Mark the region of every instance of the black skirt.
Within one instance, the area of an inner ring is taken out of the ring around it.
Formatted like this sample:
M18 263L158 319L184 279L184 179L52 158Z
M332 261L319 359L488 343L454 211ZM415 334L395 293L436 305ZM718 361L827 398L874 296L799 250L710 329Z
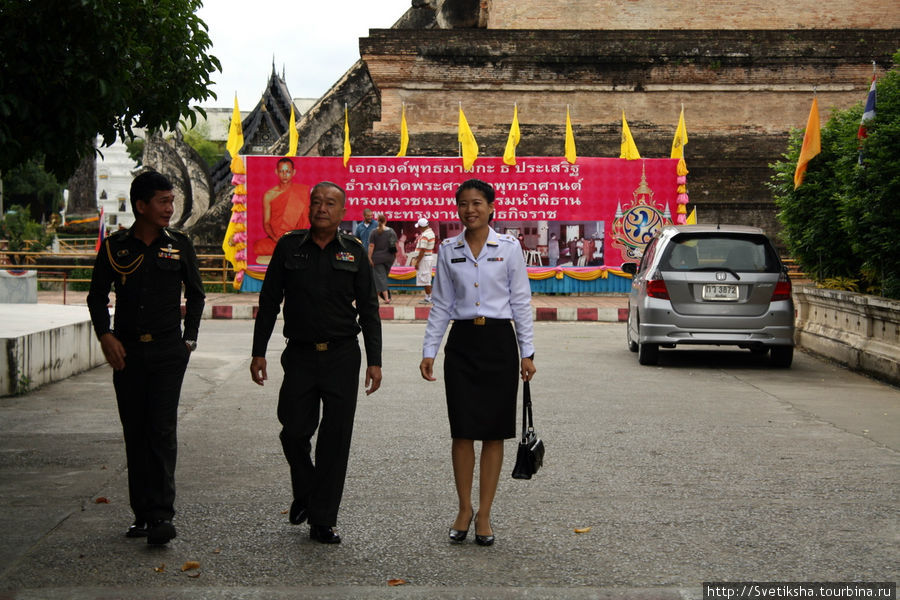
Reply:
M445 348L444 373L446 395L451 433L452 438L483 440L509 439L516 437L516 418L519 369L518 347L512 323L506 320L488 320L485 325L476 325L471 321L455 321L451 328Z

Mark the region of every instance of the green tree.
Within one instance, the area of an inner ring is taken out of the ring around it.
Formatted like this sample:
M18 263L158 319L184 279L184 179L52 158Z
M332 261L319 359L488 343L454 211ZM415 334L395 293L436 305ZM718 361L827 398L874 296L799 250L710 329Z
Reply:
M810 162L803 184L794 191L793 175L799 155L803 131L792 131L784 159L771 165L774 171L770 185L779 210L778 217L784 228L783 237L790 252L806 272L820 282L827 279L858 282L860 290L880 293L892 298L900 298L900 255L895 250L900 234L900 127L900 51L894 57L894 67L877 82L876 117L867 124L868 136L860 147L857 134L862 113L862 103L849 109L834 111L821 131L822 152ZM860 165L860 149L864 160Z
M42 153L45 157L44 167L62 180L68 179L83 158L93 152L96 135L103 135L103 146L110 146L117 137L132 138L132 127L174 130L183 117L193 124L197 118L190 103L216 97L210 89L212 72L222 69L217 58L206 53L212 45L205 23L195 14L202 0L117 0L57 0L53 2L25 2L6 0L0 2L0 139L0 171L6 171Z
M20 205L12 205L0 221L0 236L7 241L8 250L13 252L24 251L42 251L51 243L52 239L41 224L30 218L28 209ZM14 264L20 264L19 256L12 256L11 259Z
M804 271L816 280L853 277L858 273L857 261L841 222L842 206L839 186L835 185L835 173L850 138L855 149L857 131L862 110L860 105L847 111L834 113L821 131L821 153L810 162L803 184L794 191L794 173L802 144L804 130L791 131L787 151L783 156L784 160L771 165L775 172L770 186L773 190L779 218L783 228L782 238L791 255L802 267Z
M868 135L863 144L863 166L854 169L855 176L843 190L843 225L858 256L862 257L862 272L865 278L876 283L886 297L900 298L900 255L897 251L897 244L900 239L900 68L900 51L893 56L894 68L877 82L876 118L868 126Z
M136 136L134 139L125 141L126 150L130 158L137 163L138 167L142 165L143 155L145 144L145 139Z
M28 207L32 218L39 220L59 210L59 203L62 197L63 188L52 174L46 172L42 166L42 157L39 156L3 173L4 201Z
M208 169L224 156L224 144L219 144L208 139L209 137L209 128L207 122L202 122L190 128L185 127L183 135L183 140L195 150L205 162Z

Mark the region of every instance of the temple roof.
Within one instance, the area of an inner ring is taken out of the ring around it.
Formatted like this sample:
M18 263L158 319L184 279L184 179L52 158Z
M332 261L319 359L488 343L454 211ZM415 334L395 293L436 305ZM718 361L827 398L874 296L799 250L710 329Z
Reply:
M245 144L238 153L242 155L254 155L267 154L270 147L275 143L288 131L293 101L283 76L278 74L273 60L271 75L259 101L253 109L242 121L242 130ZM221 186L229 184L231 179L230 164L231 156L226 152L226 156L211 168L211 176L214 189L218 190ZM295 113L298 118L300 112L295 108Z

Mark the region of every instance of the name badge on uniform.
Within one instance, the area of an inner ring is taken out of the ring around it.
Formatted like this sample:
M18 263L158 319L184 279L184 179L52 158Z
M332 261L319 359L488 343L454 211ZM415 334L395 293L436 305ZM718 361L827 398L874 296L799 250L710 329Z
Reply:
M459 263L466 262L466 258L464 257L460 257L462 258L453 258L451 259L451 263Z
M351 263L355 262L355 256L350 252L338 252L335 256L336 260L343 262L347 262Z
M503 261L504 259L502 256L500 257L491 257L487 258L487 261L491 262L492 261Z

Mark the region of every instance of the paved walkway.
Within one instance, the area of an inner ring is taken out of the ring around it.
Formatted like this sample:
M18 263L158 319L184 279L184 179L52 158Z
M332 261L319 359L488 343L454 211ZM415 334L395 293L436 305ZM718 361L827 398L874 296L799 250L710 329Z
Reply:
M590 321L617 322L626 320L627 296L623 294L585 295L557 295L537 294L532 296L532 303L536 321ZM204 318L223 319L253 319L258 305L258 293L231 293L211 292L207 294ZM419 302L425 297L423 293L403 293L394 293L391 304L381 303L381 318L386 321L423 321L427 319L430 306ZM38 302L44 304L63 304L63 291L38 291ZM68 291L65 297L65 304L85 305L86 293Z

